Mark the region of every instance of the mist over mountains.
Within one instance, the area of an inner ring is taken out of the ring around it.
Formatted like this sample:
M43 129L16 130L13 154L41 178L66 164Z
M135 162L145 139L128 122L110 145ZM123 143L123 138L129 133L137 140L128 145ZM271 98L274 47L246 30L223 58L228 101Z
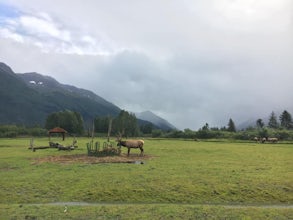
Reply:
M156 115L150 111L145 111L140 113L135 113L136 117L140 119L148 121L152 123L158 127L163 130L172 130L177 128L164 119Z

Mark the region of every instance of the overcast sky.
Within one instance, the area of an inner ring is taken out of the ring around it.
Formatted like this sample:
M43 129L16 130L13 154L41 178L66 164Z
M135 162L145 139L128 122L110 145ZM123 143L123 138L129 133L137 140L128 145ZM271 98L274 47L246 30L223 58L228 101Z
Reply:
M164 118L178 128L198 129L207 122L212 127L227 126L230 117L237 125L249 119L269 116L272 111L278 112L286 109L293 115L293 1L287 0L115 0L0 0L0 62L5 62L16 72L36 72L54 77L59 82L90 90L123 109L135 112L149 110Z

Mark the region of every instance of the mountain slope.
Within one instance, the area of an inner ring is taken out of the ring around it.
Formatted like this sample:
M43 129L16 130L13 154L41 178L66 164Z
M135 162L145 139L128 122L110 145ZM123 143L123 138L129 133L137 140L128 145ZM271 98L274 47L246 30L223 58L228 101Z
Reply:
M177 129L174 126L164 119L156 115L150 111L146 111L139 113L135 113L136 117L143 120L148 121L152 123L157 127L158 127L163 130L172 130Z
M90 91L83 89L78 88L70 85L61 84L51 77L42 75L37 73L25 73L23 74L18 74L26 83L29 87L48 97L50 97L50 101L62 105L64 109L69 109L80 112L86 119L92 120L94 116L108 115L115 115L119 113L120 109L116 106Z
M10 67L5 64L0 62L0 124L12 124L33 125L37 124L43 126L48 115L53 112L68 110L79 112L82 115L85 122L89 123L97 116L105 116L110 115L114 116L119 114L120 108L92 92L84 89L78 88L74 86L61 84L53 78L49 76L45 76L34 72L19 74L15 74ZM175 127L163 119L148 111L137 114L138 122L140 124L153 123L155 127L164 130L174 129Z
M60 84L55 80L53 78L34 73L22 74L15 74L5 63L0 63L0 100L1 104L0 115L0 123L5 124L19 124L30 125L37 124L44 125L47 115L53 112L60 111L67 109L81 113L85 121L91 121L95 116L110 115L116 115L121 111L118 107L108 102L100 97L89 91L70 86Z
M0 63L0 99L1 103L0 120L1 123L12 123L25 124L29 121L36 123L38 122L38 118L43 118L44 114L39 110L46 106L42 105L34 105L34 103L39 103L42 99L35 91L31 89L18 77L13 72L6 64Z

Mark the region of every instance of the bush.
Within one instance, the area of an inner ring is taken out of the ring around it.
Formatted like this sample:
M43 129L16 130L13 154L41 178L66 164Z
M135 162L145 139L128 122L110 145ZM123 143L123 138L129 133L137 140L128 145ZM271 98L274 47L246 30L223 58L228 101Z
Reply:
M279 130L274 132L274 137L276 137L281 140L292 140L293 138L293 133L289 131L285 130Z
M152 131L152 137L154 138L161 137L162 136L162 132L163 131L156 129Z
M42 128L31 128L27 130L29 131L27 132L31 135L29 136L46 136L47 134L47 130Z
M200 130L196 132L196 138L203 139L210 139L225 138L229 138L233 137L233 135L234 133L222 131L216 130L208 130L200 129Z
M15 131L8 131L3 133L3 137L9 138L13 138L17 137L17 132Z
M256 130L247 130L245 131L239 131L234 134L234 139L243 140L251 140L255 137L258 137L259 135L258 131Z
M3 137L14 138L18 136L46 136L47 134L47 130L43 128L37 127L28 128L28 127L13 125L0 125L0 137Z
M164 135L165 138L183 138L184 137L184 133L182 131L178 130L173 130L169 132Z

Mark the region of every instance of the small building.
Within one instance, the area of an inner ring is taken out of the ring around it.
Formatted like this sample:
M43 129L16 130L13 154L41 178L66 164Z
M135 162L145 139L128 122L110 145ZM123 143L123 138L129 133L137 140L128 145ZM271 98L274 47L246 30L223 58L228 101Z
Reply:
M57 133L58 134L62 134L62 138L64 142L65 138L65 134L68 132L62 128L58 127L56 127L48 131L49 136L49 140L51 138L51 134Z

